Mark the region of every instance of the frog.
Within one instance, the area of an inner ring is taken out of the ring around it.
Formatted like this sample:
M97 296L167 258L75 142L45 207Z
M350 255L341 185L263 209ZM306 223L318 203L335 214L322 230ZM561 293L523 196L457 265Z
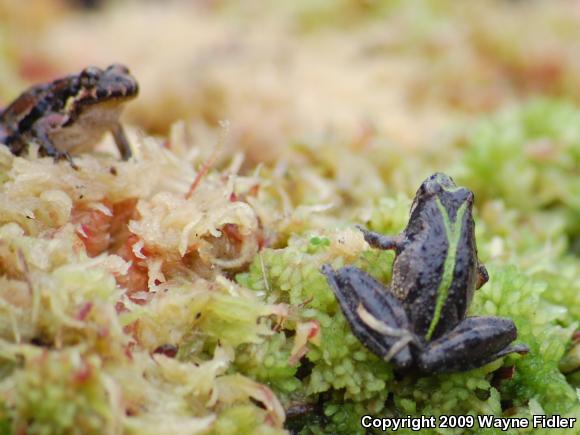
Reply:
M458 186L449 175L439 172L424 180L417 191L411 206L407 226L400 234L393 236L377 233L357 225L369 247L395 251L390 284L385 285L357 267L348 265L336 270L326 263L321 268L355 337L368 349L385 361L392 362L397 370L415 369L428 374L459 372L478 368L512 353L524 354L530 351L525 344L513 343L517 337L517 328L511 319L492 316L466 316L475 292L489 280L488 271L478 257L473 214L474 193L467 188Z
M34 85L20 95L0 113L0 143L6 144L13 154L20 156L27 150L30 143L37 143L40 155L52 157L56 160L65 159L76 169L75 165L71 157L71 152L83 152L92 148L107 130L111 132L122 159L127 161L132 155L132 151L119 118L126 102L136 97L139 91L138 83L126 66L118 63L109 65L105 70L95 66L88 66L79 73L66 76L44 84Z

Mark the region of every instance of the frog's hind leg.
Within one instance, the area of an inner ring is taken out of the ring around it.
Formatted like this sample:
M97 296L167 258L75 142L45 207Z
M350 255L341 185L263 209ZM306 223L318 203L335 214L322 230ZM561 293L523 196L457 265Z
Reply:
M529 351L528 347L523 344L511 344L517 337L517 330L513 322L509 319L494 317L468 317L456 326L452 331L429 343L419 357L418 365L421 370L427 373L434 373L462 371L478 368L510 353L518 353L523 354Z
M356 267L348 266L335 271L328 265L324 265L321 269L336 296L342 311L349 324L354 335L371 351L387 361L392 360L396 367L402 369L410 366L412 362L412 356L409 344L418 340L409 329L407 316L401 303L386 287L366 273Z

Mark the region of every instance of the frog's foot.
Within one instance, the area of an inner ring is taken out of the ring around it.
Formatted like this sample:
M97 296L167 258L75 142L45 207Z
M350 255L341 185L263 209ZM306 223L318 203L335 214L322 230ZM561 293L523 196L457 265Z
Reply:
M74 170L78 170L79 168L75 163L71 155L67 152L63 152L58 154L60 155L54 156L55 161L60 160L64 160L66 159Z
M69 153L67 152L56 150L57 151L50 153L44 152L41 154L53 157L54 161L56 162L60 160L67 160L72 168L77 171L79 168L75 163L73 159Z
M402 240L400 236L389 236L381 234L376 232L370 231L359 225L355 226L363 233L365 241L372 247L384 250L395 250L399 248L402 242L400 241Z
M73 159L69 153L64 151L61 151L53 147L49 148L45 146L41 146L39 151L41 155L51 157L53 158L55 162L62 160L67 160L73 169L78 170L79 168L75 163Z
M428 344L419 356L418 361L419 368L426 373L437 373L469 370L480 367L508 354L513 353L525 354L529 351L528 347L522 344L509 344L517 338L517 331L513 322L508 319L496 317L468 317L456 326L453 330Z
M411 366L412 358L409 343L418 341L409 328L407 316L401 303L386 287L366 273L356 267L348 266L335 271L328 265L324 265L321 269L336 296L342 311L351 328L354 335L371 351L387 361L392 360L396 367L401 369Z
M52 158L56 161L67 159L69 163L73 169L77 170L79 169L68 152L62 151L54 146L47 133L43 123L39 122L37 126L33 129L35 140L34 140L39 146L39 154L43 156L54 157Z

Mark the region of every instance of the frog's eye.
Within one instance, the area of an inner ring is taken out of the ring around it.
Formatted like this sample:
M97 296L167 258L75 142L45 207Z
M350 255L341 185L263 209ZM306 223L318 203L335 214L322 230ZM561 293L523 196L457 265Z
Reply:
M96 67L87 67L81 72L80 77L80 82L83 87L93 87L97 84L100 77L102 73L102 70Z
M111 65L107 67L107 72L111 72L112 71L123 74L129 74L129 70L125 65L116 63L117 64L111 64Z
M439 194L442 190L442 186L435 180L430 180L423 183L420 188L420 193L422 196L427 195L432 195Z

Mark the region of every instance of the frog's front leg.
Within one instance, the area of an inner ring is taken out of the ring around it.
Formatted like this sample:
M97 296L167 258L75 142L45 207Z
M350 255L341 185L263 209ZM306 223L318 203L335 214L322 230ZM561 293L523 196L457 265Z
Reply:
M418 360L418 365L421 370L427 373L436 373L462 371L478 368L510 353L526 353L530 350L524 344L509 344L517 338L517 330L512 320L496 317L468 317L448 333L426 345Z
M324 265L321 269L336 296L342 311L351 328L354 335L371 351L387 361L392 360L396 367L401 369L409 367L412 362L412 356L409 345L413 342L418 344L418 340L410 330L407 316L401 303L386 287L366 273L356 267L348 266L335 271L328 265Z
M402 235L392 236L385 235L376 232L370 231L359 225L356 227L363 233L365 241L372 247L384 250L399 250L402 246L404 239Z
M132 155L132 151L123 128L120 123L117 122L112 128L111 130L114 140L123 160L125 161L129 159Z
M62 151L55 147L49 136L48 132L55 128L65 123L66 119L64 115L57 114L55 113L40 119L34 125L31 130L32 135L39 146L39 151L40 155L53 157L55 161L63 159L68 160L72 168L78 169L72 158L68 152Z

